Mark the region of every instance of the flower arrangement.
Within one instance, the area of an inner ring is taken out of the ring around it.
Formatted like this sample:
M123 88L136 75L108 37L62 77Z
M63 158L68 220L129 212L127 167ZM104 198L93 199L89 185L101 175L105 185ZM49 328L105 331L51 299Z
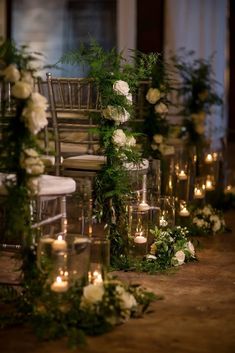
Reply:
M128 256L120 256L116 261L114 268L127 271L131 271L146 272L150 274L154 274L161 271L168 270L188 262L197 260L196 253L193 243L189 239L189 229L186 227L177 226L173 228L162 229L156 227L150 230L151 233L154 238L148 254L141 259Z
M150 231L154 236L154 241L150 248L150 254L146 256L147 261L157 261L161 268L165 268L173 266L178 266L190 261L196 259L195 251L193 243L188 239L189 231L186 227L177 226L171 229L164 230L156 228Z
M192 223L192 230L193 230L195 234L203 234L203 235L219 233L219 232L223 232L225 229L225 221L222 212L214 208L209 204L207 205L206 205L202 208L196 209L193 214Z
M32 326L37 336L42 340L51 340L63 337L67 338L69 347L74 348L78 345L84 343L87 335L99 335L111 330L115 325L123 323L130 319L142 316L146 311L152 301L159 299L156 295L137 285L127 285L115 279L110 279L102 283L92 284L76 284L70 287L67 291L59 293L52 292L46 283L44 278L39 277L35 280L31 280L20 295L17 290L13 289L4 292L4 287L0 287L0 295L2 302L10 303L14 304L16 311L15 315L11 310L10 315L1 316L0 323L2 328L19 323L27 323Z
M143 130L147 137L146 143L144 147L145 153L148 157L159 158L163 155L171 153L171 148L173 147L167 145L167 137L169 130L169 124L166 117L167 117L169 103L168 94L170 90L170 85L168 75L165 64L158 58L152 67L151 74L151 86L148 90L145 97L148 104L148 108L146 114L144 118Z
M212 60L211 56L208 60L202 59L194 59L194 52L186 52L183 50L181 55L176 55L172 57L172 61L175 68L180 79L179 85L176 89L178 96L181 101L180 103L181 113L184 117L181 135L186 138L187 142L191 145L195 146L197 150L197 155L199 156L203 147L207 144L205 130L206 118L207 114L211 114L211 107L222 104L222 100L215 90L216 81L215 81L212 69Z
M1 114L3 123L2 130L2 138L0 144L0 170L6 173L6 177L3 181L7 194L5 206L6 208L6 225L5 229L6 237L11 240L16 237L21 244L25 242L29 244L32 240L31 217L30 201L32 196L38 193L38 177L44 172L44 165L40 157L41 150L37 141L37 135L47 124L46 112L47 106L47 101L45 97L34 91L34 79L35 69L32 68L32 62L38 58L31 54L27 53L26 47L19 48L13 43L7 41L0 46L0 59L1 65L0 78L0 82L2 89ZM8 97L6 89L7 85L11 87L11 96ZM11 100L11 107L7 106L7 100Z
M132 101L133 94L137 88L140 79L145 73L145 68L149 69L146 57L138 54L140 65L136 67L130 64L126 64L121 54L118 54L114 48L110 51L106 51L102 48L93 40L89 47L80 46L78 50L64 55L61 60L62 63L76 64L85 64L89 69L89 76L93 78L97 85L100 95L101 114L93 116L99 126L98 131L100 138L100 152L106 156L107 160L106 164L96 177L94 189L95 208L96 214L106 225L106 229L111 243L111 262L114 257L128 252L128 234L126 205L127 195L131 192L130 178L128 178L128 172L125 167L125 163L132 163L136 164L141 163L142 157L136 145L136 140L129 123L134 112Z

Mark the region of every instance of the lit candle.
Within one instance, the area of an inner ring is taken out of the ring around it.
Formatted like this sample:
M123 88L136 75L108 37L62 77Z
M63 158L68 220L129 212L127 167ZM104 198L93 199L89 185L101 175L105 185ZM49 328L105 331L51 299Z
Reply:
M194 192L194 198L197 199L201 199L205 196L204 195L201 189L195 187Z
M102 274L97 270L96 269L93 273L92 278L93 276L93 284L99 284L103 283Z
M151 208L150 207L145 201L142 201L138 206L138 210L141 211L147 211Z
M208 163L208 164L213 162L213 159L212 154L209 153L209 155L208 153L205 159L205 162Z
M213 184L211 180L206 180L206 190L208 190L209 191L214 189L214 188Z
M227 194L229 194L230 193L235 194L235 187L231 185L229 185L225 188L224 192Z
M138 244L143 244L147 242L147 238L144 236L143 236L141 232L140 233L136 233L135 237L134 238L134 242Z
M159 223L161 227L165 227L169 224L168 223L164 218L165 217L161 216L160 219Z
M183 217L188 217L190 214L186 207L184 207L180 210L179 215Z
M187 175L184 170L181 170L179 174L178 175L178 179L181 180L187 180Z
M60 234L57 239L53 241L52 245L52 249L55 251L66 251L67 247L67 243L66 242Z
M55 292L64 292L68 290L68 281L64 281L60 276L58 276L55 281L51 284L51 290Z

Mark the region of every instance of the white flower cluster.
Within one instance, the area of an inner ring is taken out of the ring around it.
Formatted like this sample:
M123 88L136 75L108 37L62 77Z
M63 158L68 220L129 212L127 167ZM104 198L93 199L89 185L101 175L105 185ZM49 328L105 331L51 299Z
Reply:
M114 82L113 87L114 93L115 91L118 95L122 95L126 97L128 103L132 103L132 94L130 93L130 89L128 83L122 80L118 80Z
M134 146L135 146L136 142L135 138L132 136L127 136L123 130L121 129L116 129L113 134L112 139L114 144L119 148L130 148Z
M117 107L109 105L108 105L106 109L103 110L103 117L106 119L115 121L115 124L118 125L122 124L126 122L130 119L130 115L128 111L123 107L119 106Z
M111 282L107 282L96 284L89 284L83 288L83 295L82 295L80 307L85 310L94 310L99 313L99 305L103 306L106 305L108 306L108 311L111 311L111 316L106 318L107 321L113 324L115 324L121 320L126 320L130 318L131 314L138 304L133 294L126 290L119 280L115 285ZM110 303L109 290L109 284L112 288L113 296L112 303ZM110 310L113 308L114 310Z
M193 244L188 238L189 230L185 227L177 226L176 228L164 230L155 228L157 229L151 231L155 236L155 240L150 249L150 255L147 256L147 259L158 261L160 258L162 262L165 257L166 264L170 264L174 266L179 266L185 263L185 262L196 258L195 249Z
M222 231L225 227L225 222L223 216L215 209L210 205L207 205L202 208L198 209L194 212L193 223L196 227L202 230L203 232L208 233L216 233Z
M166 156L167 155L171 155L175 153L174 146L164 143L164 139L163 135L159 134L155 134L153 137L153 143L151 144L151 148L154 150L152 151L159 150L161 154Z
M34 88L34 80L30 71L19 71L15 64L9 64L1 73L2 77L3 76L5 81L12 83L12 89L11 93L13 97L23 100L27 100L26 105L23 111L22 118L26 126L27 126L31 133L35 135L42 129L47 125L46 111L47 107L47 101L45 97L38 93L33 92Z
M146 100L151 104L155 105L154 108L155 112L161 115L166 115L168 112L168 108L166 104L160 101L163 96L166 95L157 88L151 88L153 87L149 88L147 93L146 96Z

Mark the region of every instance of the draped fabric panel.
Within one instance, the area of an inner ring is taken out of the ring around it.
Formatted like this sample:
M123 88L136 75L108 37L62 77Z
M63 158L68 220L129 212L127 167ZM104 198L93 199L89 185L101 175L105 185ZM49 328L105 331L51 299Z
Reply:
M227 0L165 0L165 11L164 44L165 56L168 57L171 52L177 52L179 48L183 47L187 50L191 50L195 51L195 58L203 58L207 59L214 53L213 68L216 80L221 84L216 87L218 92L224 99L225 105L223 109L214 109L213 114L209 117L208 126L208 134L212 139L212 143L216 148L220 143L220 139L225 136L227 127L226 106L227 97L226 86L227 60L227 11L228 5Z

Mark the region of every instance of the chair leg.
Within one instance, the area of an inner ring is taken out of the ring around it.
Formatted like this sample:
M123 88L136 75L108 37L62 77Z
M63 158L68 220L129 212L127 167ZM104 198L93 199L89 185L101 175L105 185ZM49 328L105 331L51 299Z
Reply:
M62 196L60 199L61 218L61 227L62 231L66 236L67 232L67 220L66 203L66 196Z

